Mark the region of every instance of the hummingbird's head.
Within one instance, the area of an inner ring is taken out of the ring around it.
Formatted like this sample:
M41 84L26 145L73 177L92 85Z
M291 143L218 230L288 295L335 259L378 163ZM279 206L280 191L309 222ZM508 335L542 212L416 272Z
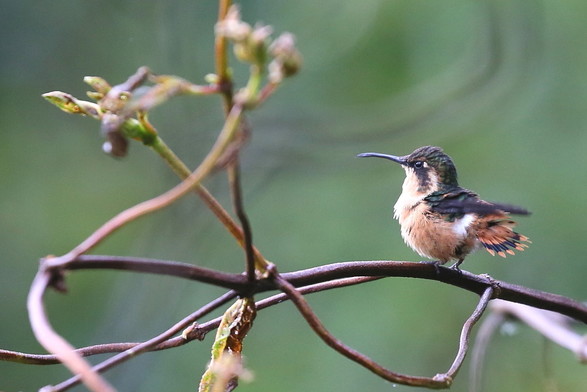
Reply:
M425 146L417 149L409 155L403 156L398 156L376 153L363 153L358 155L358 157L377 157L391 160L402 165L406 173L406 180L405 184L419 193L428 193L458 186L456 169L450 157L444 153L440 147L430 146Z

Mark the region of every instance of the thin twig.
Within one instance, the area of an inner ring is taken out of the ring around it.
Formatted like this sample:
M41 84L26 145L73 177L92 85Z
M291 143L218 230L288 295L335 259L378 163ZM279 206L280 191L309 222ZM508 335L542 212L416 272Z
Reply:
M228 69L227 48L227 38L221 34L216 34L215 41L215 64L216 74L218 78L218 83L222 90L225 112L228 114L232 107L233 101L232 80ZM218 23L224 20L232 3L232 0L220 0L219 2Z
M250 284L242 274L233 274L206 268L191 264L171 261L132 257L89 255L81 255L66 267L71 270L86 269L107 269L132 271L179 277L186 279L193 280L214 285L220 287L234 290L241 293L250 290Z
M274 83L268 83L263 87L259 93L256 104L256 106L260 106L261 105L274 93L278 86L278 84Z
M255 256L252 243L252 232L248 218L245 212L242 196L240 174L239 154L237 150L232 160L228 167L228 172L230 188L235 212L240 222L243 235L243 246L245 251L246 263L246 271L247 279L251 282L256 279L255 268L255 258L259 263L263 260ZM228 71L227 49L226 45L227 41L226 37L222 34L216 34L215 49L215 59L216 73L219 80L219 84L225 88L222 91L225 113L228 115L234 103L234 95L230 73ZM226 17L232 2L231 0L220 0L219 5L218 23L222 22ZM245 132L242 128L239 132Z
M34 354L0 349L0 361L6 361L29 365L48 365L59 364L61 363L56 355L46 354ZM127 342L125 343L112 343L93 345L75 349L74 351L82 357L86 357L100 354L111 353L117 353L131 348L141 343L138 342Z
M311 285L298 288L297 290L302 294L310 294L328 290L360 284L381 279L381 277L353 277L351 278L345 278ZM290 300L287 294L284 293L280 293L256 302L256 307L258 311L281 303ZM197 337L200 338L212 330L216 329L221 321L221 317L219 317L197 326Z
M214 168L218 159L224 152L238 130L243 110L240 105L235 105L231 110L221 131L213 147L196 170L181 183L161 195L138 204L123 211L108 221L76 247L65 255L58 257L47 258L44 263L47 268L62 266L70 262L77 257L93 248L113 232L121 227L138 218L168 206L195 188Z
M238 295L235 291L230 291L207 304L195 312L186 317L164 332L156 336L149 340L132 347L94 366L92 370L96 372L103 372L121 363L126 361L139 354L144 352L149 351L160 343L169 339L169 338L207 314L233 299ZM50 391L57 392L63 391L77 385L80 381L79 376L75 376L55 386Z
M447 372L444 374L435 376L441 379L447 377L453 380L461 367L469 348L470 335L473 327L484 313L486 308L494 293L494 289L491 287L487 287L480 299L478 305L472 314L464 324L461 333L458 352L453 363Z
M218 327L221 317L218 317L207 322L195 326L192 333L186 336L182 336L171 338L151 348L151 351L163 350L178 347L188 343L195 339L199 340L203 340L206 334ZM0 350L0 360L32 365L45 365L60 364L59 360L55 355L39 354L34 354L4 350ZM335 280L298 288L301 294L309 294L337 288L350 286L381 279L381 277L355 277ZM124 342L120 343L111 343L95 345L79 348L75 350L79 355L85 357L101 354L116 353L128 350L140 344L140 342ZM256 307L258 311L281 303L288 300L287 295L280 293L256 302ZM186 319L188 324L194 322L198 311L189 315Z
M249 220L245 211L242 195L242 190L240 178L240 166L238 160L238 154L237 152L234 162L229 165L228 172L231 193L233 200L234 210L240 221L244 236L244 246L246 261L246 275L249 282L253 282L256 278L255 269L255 259L253 249L252 236L252 232Z
M218 219L237 241L241 247L245 248L245 243L244 234L242 229L222 206L214 197L202 184L196 186L195 191L212 212L215 214ZM153 150L158 153L173 170L182 180L189 176L191 171L173 152L164 142L159 136L152 145ZM254 257L257 262L261 262L264 258L260 252L256 247L252 246Z
M91 367L79 354L75 352L75 348L71 345L54 330L48 320L43 303L43 297L46 289L49 285L53 275L41 268L35 277L31 286L27 300L28 313L32 329L36 338L43 347L54 354L77 378L87 386L89 390L96 392L114 392L115 390L110 384L98 375Z
M275 283L291 300L316 334L329 346L347 358L357 363L386 380L412 386L425 386L429 388L447 388L450 384L451 379L441 380L436 380L431 378L405 375L391 371L380 365L365 355L351 348L343 343L331 334L325 327L313 311L300 292L291 284L287 281L273 268L272 271L272 278Z

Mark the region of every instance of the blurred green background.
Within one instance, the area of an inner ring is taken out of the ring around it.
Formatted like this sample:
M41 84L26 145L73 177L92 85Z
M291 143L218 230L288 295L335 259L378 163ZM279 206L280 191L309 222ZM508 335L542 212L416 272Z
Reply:
M487 199L526 206L534 215L520 220L520 231L534 240L529 250L505 261L482 252L468 258L463 268L510 282L585 300L587 265L584 256L586 182L587 5L584 1L370 0L356 1L248 0L242 5L245 21L272 24L276 32L293 31L304 56L304 70L250 117L254 135L243 155L243 186L256 246L284 272L339 261L379 259L419 261L419 257L403 244L391 210L403 182L403 170L386 162L354 159L355 154L367 151L405 154L422 145L441 145L456 161L462 186L473 189ZM0 266L0 348L43 353L31 334L25 307L27 291L42 255L65 253L118 211L160 193L178 181L153 153L133 142L129 156L118 161L102 154L98 122L60 112L41 98L42 93L58 89L84 97L84 75L100 75L116 85L142 65L199 82L213 70L212 45L217 5L211 0L22 1L1 0L0 81L0 245L3 257ZM429 376L447 370L453 358L461 325L477 303L474 295L439 283L394 278L308 297L321 319L337 337L396 371ZM53 324L75 345L148 339L218 295L223 290L180 280L120 272L84 272L69 275L69 295L47 294L47 304ZM246 364L255 375L254 382L240 386L239 391L324 391L389 390L394 387L340 356L320 342L288 302L260 313L245 344ZM142 256L178 260L234 272L242 270L243 256L236 244L195 197L189 196L176 205L129 225L97 249L96 253ZM483 391L538 391L553 381L560 391L585 391L587 369L578 364L572 354L546 342L533 331L521 325L511 334L498 336L488 351ZM193 391L209 357L211 334L205 342L139 357L107 373L107 378L122 391ZM192 167L204 156L223 122L219 97L183 98L157 108L150 117L166 141ZM0 391L31 391L69 377L61 366L27 366L0 361ZM220 173L205 183L221 201L229 205L225 176ZM451 390L467 391L468 360ZM240 83L246 68L233 62ZM413 391L421 389L396 386L392 390Z

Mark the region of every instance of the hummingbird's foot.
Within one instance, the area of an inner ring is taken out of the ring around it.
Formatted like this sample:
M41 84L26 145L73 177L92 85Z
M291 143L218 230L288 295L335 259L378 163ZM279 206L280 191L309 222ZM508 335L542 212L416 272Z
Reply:
M436 274L439 275L440 273L440 266L443 264L439 261L433 261L423 260L419 262L425 264L430 264L434 266Z
M462 270L459 267L461 263L465 260L463 259L459 259L456 263L451 266L450 268L456 271L460 274L462 274Z

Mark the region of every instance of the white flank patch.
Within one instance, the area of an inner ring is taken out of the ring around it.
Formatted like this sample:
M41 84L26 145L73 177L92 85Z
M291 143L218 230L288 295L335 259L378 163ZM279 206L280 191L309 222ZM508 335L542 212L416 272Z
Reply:
M452 227L455 234L461 237L463 237L466 235L467 229L474 220L475 219L475 215L471 213L464 215L463 218L456 220L453 226Z

